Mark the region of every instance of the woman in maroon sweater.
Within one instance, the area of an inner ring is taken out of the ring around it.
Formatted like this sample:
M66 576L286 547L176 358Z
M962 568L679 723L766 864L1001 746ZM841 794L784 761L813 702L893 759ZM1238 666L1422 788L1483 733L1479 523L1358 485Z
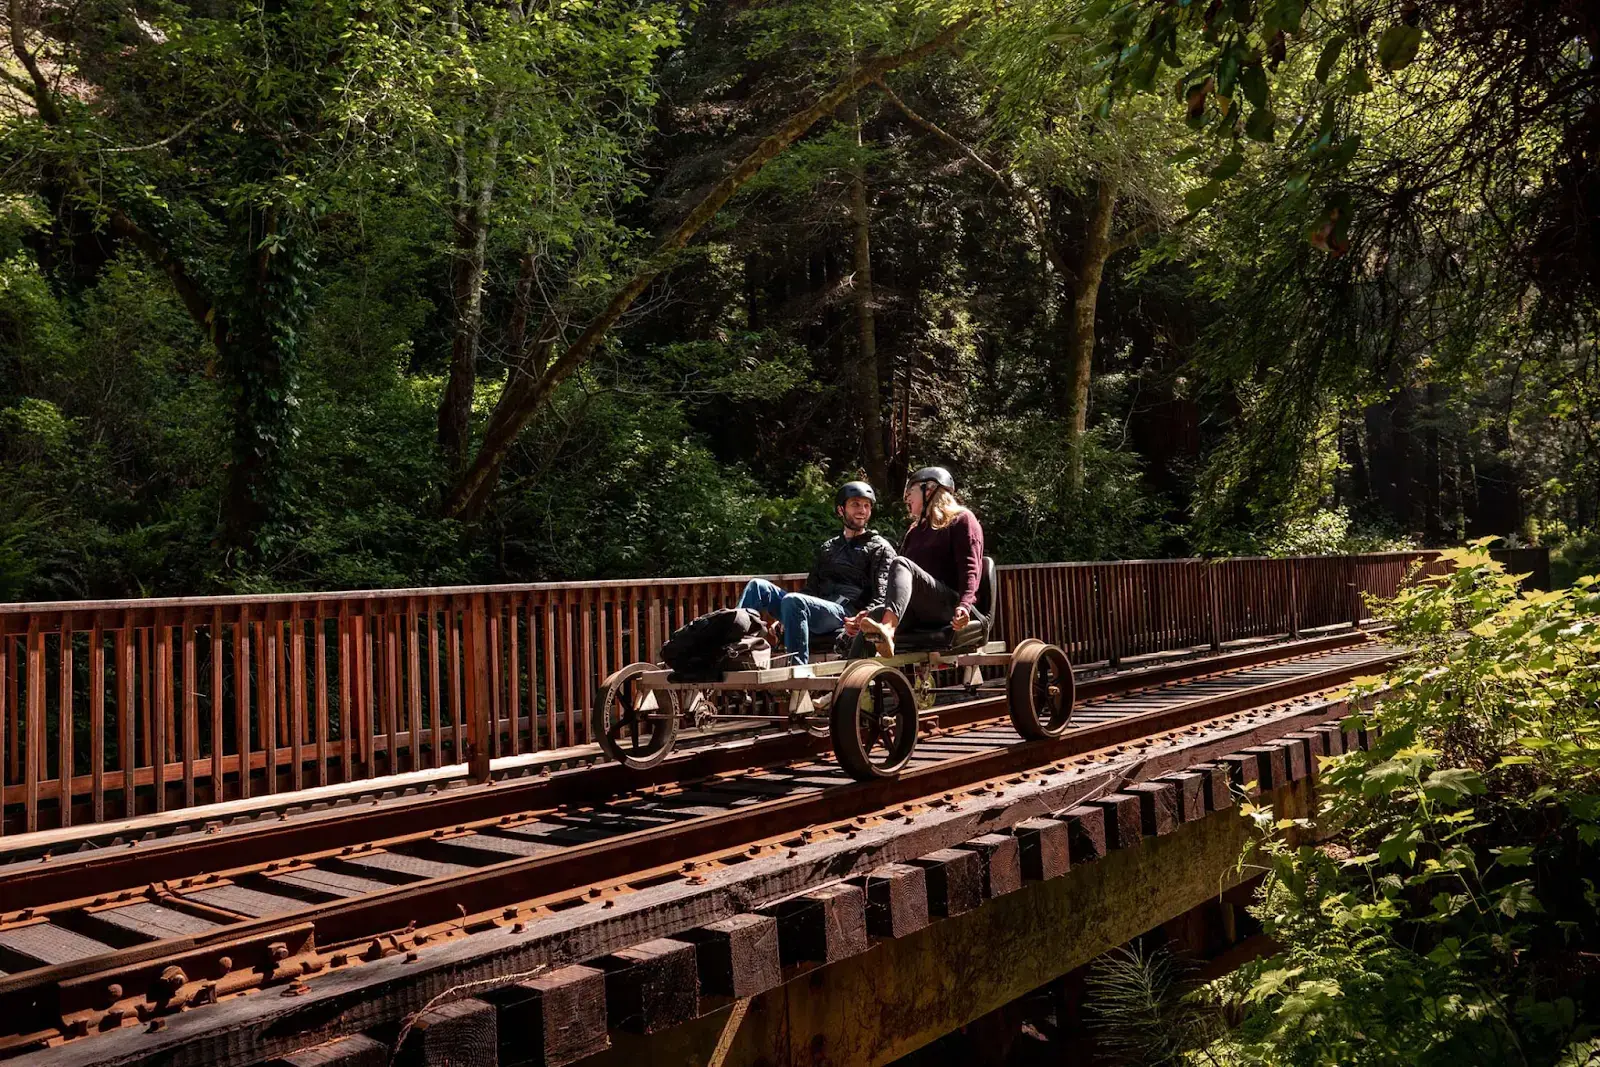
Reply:
M893 655L896 630L901 627L933 628L948 624L958 633L979 615L975 606L984 557L984 533L975 515L957 500L953 478L945 468L931 467L918 470L908 481L904 497L913 519L888 573L886 607L870 613L863 612L846 621L846 633L860 632L877 643L880 655Z

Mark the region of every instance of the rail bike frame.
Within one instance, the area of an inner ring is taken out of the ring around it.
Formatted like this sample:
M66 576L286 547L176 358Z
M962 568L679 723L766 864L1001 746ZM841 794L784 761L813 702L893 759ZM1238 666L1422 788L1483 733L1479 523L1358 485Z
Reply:
M917 691L927 692L933 670L956 668L969 695L983 683L982 668L1005 667L1008 708L1012 722L1025 740L1059 736L1069 726L1074 689L1070 664L1062 650L1029 637L1009 651L1003 642L991 641L963 650L920 650L883 657L829 660L821 663L727 672L719 681L673 681L664 665L636 662L607 677L595 709L595 734L607 755L633 768L649 767L671 753L680 721L700 728L721 721L759 721L799 727L817 737L830 737L842 768L861 780L896 775L910 759L920 724L939 715ZM716 707L718 694L739 694L740 711ZM754 710L766 697L772 710Z

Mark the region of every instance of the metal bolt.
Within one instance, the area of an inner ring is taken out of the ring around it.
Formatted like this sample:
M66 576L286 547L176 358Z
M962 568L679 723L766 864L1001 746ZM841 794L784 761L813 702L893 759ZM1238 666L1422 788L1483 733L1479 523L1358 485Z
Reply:
M268 945L268 954L273 961L281 961L289 955L289 951L285 942L273 942Z
M218 967L224 976L232 970L233 964L231 957L227 956L222 956L218 958Z
M124 991L122 985L118 983L111 983L106 988L107 999L112 1002L119 1000L123 995Z

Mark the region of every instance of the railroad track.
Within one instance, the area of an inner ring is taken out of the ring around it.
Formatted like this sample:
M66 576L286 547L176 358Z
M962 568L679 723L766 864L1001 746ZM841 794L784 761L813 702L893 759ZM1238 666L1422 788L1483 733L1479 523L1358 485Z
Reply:
M1354 634L1086 681L1072 728L1063 739L1019 743L998 696L941 710L940 726L923 739L910 766L895 780L855 783L805 734L693 753L642 774L599 767L458 798L449 794L230 835L201 835L150 849L66 857L15 870L1 868L0 975L0 1056L145 1021L157 1026L162 1015L488 930L514 927L583 903L699 875L807 838L823 824L874 817L887 808L935 803L991 779L1093 751L1125 748L1229 714L1325 689L1380 669L1400 654Z

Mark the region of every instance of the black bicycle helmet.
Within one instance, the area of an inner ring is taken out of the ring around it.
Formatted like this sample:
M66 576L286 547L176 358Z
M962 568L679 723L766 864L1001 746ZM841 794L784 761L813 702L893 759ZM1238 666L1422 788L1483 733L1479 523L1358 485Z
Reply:
M955 489L955 483L953 477L947 469L940 467L924 467L913 473L907 480L907 487L923 484L930 481L953 493Z
M872 486L867 481L849 481L841 486L836 493L835 502L836 507L843 507L850 499L863 498L876 505L876 495Z

